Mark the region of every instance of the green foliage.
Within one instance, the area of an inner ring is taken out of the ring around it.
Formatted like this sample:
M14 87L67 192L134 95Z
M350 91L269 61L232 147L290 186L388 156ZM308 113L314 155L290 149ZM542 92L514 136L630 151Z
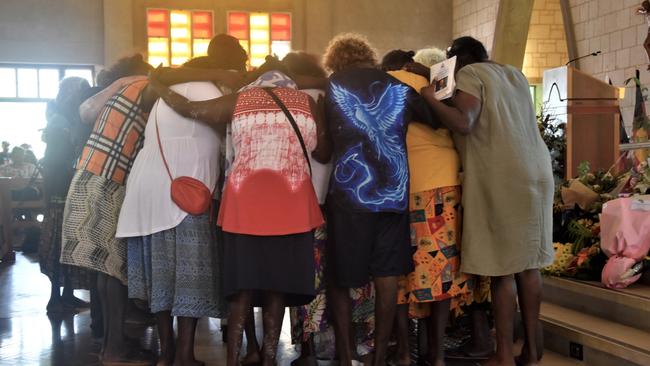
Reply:
M566 126L565 123L558 121L556 117L549 113L547 105L543 103L540 113L537 117L538 126L541 136L549 151L552 163L553 173L556 183L559 184L563 179L565 175L566 142L565 133Z
M584 161L580 163L578 167L578 173L581 178L583 177L587 178L589 177L587 177L591 170L591 167L589 162L588 161ZM585 182L584 182L582 183L587 183Z
M577 254L586 244L591 244L591 241L594 237L594 233L592 228L593 222L590 220L579 219L581 220L574 220L570 221L566 228L568 236L574 244L573 250L573 254Z

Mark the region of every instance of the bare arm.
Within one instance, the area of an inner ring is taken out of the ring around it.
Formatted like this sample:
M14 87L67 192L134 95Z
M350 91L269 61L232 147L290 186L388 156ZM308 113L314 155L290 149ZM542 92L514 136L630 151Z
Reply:
M157 78L161 83L168 86L181 83L195 81L211 81L216 83L220 83L234 90L238 89L245 84L246 78L244 74L232 71L212 69L201 69L185 67L179 68L160 68L156 70Z
M215 129L219 130L221 124L229 123L231 121L238 94L232 94L213 99L202 101L191 101L179 94L173 91L161 83L155 78L150 78L150 87L175 111L183 117L195 119L206 124Z
M447 105L435 98L435 86L429 86L421 89L421 94L432 108L435 114L439 117L440 121L452 131L462 135L470 135L481 112L481 101L472 95L459 90L454 97L452 105Z
M327 86L328 79L324 77L317 77L301 75L292 75L288 75L291 79L295 81L299 89L317 89L324 90Z
M81 121L85 124L93 124L96 120L101 110L109 99L122 88L127 85L136 81L146 79L146 76L129 76L117 80L103 90L89 98L80 105L79 110Z
M324 110L324 99L321 95L315 103L310 97L310 106L316 123L317 131L317 147L312 153L312 157L317 161L324 164L328 163L331 159L332 149L331 137L329 133L329 127L326 120Z
M422 64L416 62L412 62L405 65L404 64L403 70L404 70L420 75L424 77L428 80L430 79L430 68L429 68Z

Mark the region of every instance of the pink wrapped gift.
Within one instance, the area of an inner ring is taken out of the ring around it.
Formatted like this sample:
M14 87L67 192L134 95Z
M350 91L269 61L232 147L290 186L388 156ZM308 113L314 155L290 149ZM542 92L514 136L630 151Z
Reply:
M641 276L641 274L625 279L623 279L624 275L637 263L634 259L617 256L611 256L602 270L601 282L608 288L616 288L618 289L627 287L637 281Z
M620 280L620 276L645 257L650 250L650 195L621 198L607 202L603 206L600 225L601 231L601 249L610 258L603 271L602 281L606 286L618 288L625 287L637 280L641 276L637 276L624 280Z
M601 247L604 253L609 257L616 255L631 258L638 261L645 257L648 253L650 249L650 196L636 196L628 198L622 198L610 201L604 204L602 210L600 226L601 230Z

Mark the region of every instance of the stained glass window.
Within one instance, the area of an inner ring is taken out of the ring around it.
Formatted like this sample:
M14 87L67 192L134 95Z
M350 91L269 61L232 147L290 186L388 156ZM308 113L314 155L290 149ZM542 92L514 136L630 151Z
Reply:
M248 52L251 66L256 67L264 63L264 58L271 53L281 58L291 51L291 14L285 13L237 12L233 11L228 13L228 33L239 40L243 48Z
M148 62L154 66L161 64L165 66L180 65L193 57L206 55L209 43L213 35L213 13L209 11L194 11L159 9L147 9Z

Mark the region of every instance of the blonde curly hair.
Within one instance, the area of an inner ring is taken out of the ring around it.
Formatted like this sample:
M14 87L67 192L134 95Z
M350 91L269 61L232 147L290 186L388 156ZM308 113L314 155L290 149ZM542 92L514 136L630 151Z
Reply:
M377 55L376 51L365 36L354 33L344 33L336 36L330 41L323 57L323 64L326 69L331 72L337 72L342 70L351 65L365 63L369 63L373 65L377 65Z
M429 67L442 61L446 60L446 52L440 48L434 47L425 48L420 50L416 52L415 56L413 57L415 61Z

